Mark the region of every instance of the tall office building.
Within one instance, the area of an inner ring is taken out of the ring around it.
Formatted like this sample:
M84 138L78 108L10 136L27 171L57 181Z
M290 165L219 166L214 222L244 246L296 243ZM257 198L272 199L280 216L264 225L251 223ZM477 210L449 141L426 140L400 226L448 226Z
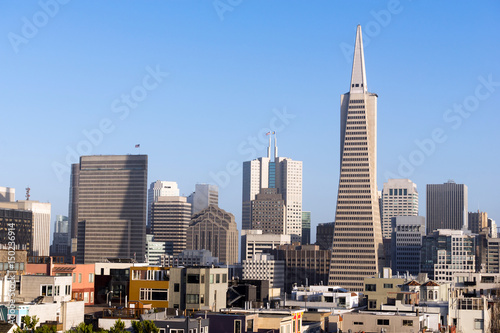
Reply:
M190 203L192 208L191 213L193 215L207 208L211 205L218 206L218 186L209 184L195 184L195 192L188 196L187 202Z
M476 237L467 230L460 230L440 229L432 232L422 238L421 261L421 272L429 274L429 278L438 281L447 281L449 282L454 280L454 273L463 272L474 273L476 268L475 258L476 252Z
M451 180L443 184L428 184L426 191L426 208L427 230L427 235L438 229L443 229L464 230L468 229L468 189L466 185L462 184L457 184Z
M166 254L177 255L186 249L187 230L191 219L191 205L185 197L175 196L159 196L156 202L152 202L151 219L151 231L154 236L154 242L166 242Z
M276 188L263 188L260 193L256 195L256 199L251 201L251 207L252 229L262 230L264 234L285 234L286 228L286 206L281 194L278 194Z
M425 228L425 218L421 216L398 216L392 218L392 234L391 239L392 269L394 273L404 274L407 272L412 275L417 276L420 271L420 255L422 244L422 237L426 235Z
M362 291L364 278L377 275L383 264L383 252L379 200L376 178L377 158L376 129L377 113L377 94L368 92L367 86L363 48L361 26L358 25L357 30L350 88L349 92L341 96L341 158L339 187L335 221L329 281L329 285L341 286L352 291Z
M210 205L209 207L194 215L192 217L187 233L187 249L194 250L207 250L211 251L212 255L219 258L220 262L230 266L238 261L238 232L236 223L233 215L214 205Z
M475 234L479 234L482 230L484 228L488 227L488 214L485 212L480 212L479 210L476 212L469 212L468 215L468 230Z
M49 256L50 252L50 237L51 215L51 203L43 203L33 200L19 200L14 202L0 202L0 208L20 210L30 211L33 212L32 218L33 226L32 232L31 255L34 256Z
M319 246L321 250L327 250L332 248L335 222L328 222L326 223L319 223L316 228L316 240L315 244Z
M70 230L68 217L61 215L56 215L55 230L53 234L53 240L52 245L50 251L50 256L65 256L70 254L69 250L70 248L71 240L69 232Z
M158 180L150 184L150 188L148 190L148 226L152 225L151 224L151 208L153 203L157 201L157 198L161 196L179 196L179 189L177 183L172 181L164 181Z
M309 211L303 211L302 214L302 237L301 244L303 245L310 244L311 242L311 212Z
M271 159L271 136L269 136L269 144L267 156L243 163L243 181L242 204L242 230L248 230L252 228L251 203L262 190L266 188L276 188L278 193L282 195L286 208L285 234L291 235L293 241L301 241L302 231L302 161L295 161L289 158L283 157L278 157L278 153L275 135L274 140L274 152L273 159Z
M415 183L408 179L390 179L383 185L382 198L382 235L384 239L391 238L392 233L391 226L391 218L398 216L418 216L418 203L419 205L417 187Z
M72 222L77 221L77 263L94 263L107 258L131 258L143 263L145 259L145 240L147 205L147 155L97 155L95 156L82 156L79 163L72 168L71 183L71 205L70 210Z
M33 256L33 212L26 210L4 208L0 208L0 249L5 250L12 250L12 246L8 243L13 241L9 237L9 230L12 230L12 224L14 224L15 240L14 238L15 247L14 245L15 250L26 250L28 256ZM6 271L9 269L2 269Z

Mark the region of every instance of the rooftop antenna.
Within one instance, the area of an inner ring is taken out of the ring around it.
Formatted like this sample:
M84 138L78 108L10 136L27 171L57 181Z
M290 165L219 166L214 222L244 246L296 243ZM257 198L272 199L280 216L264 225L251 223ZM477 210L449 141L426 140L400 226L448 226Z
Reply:
M30 189L29 184L27 188L25 188L26 192L26 200L29 201L30 199L29 200L30 196Z

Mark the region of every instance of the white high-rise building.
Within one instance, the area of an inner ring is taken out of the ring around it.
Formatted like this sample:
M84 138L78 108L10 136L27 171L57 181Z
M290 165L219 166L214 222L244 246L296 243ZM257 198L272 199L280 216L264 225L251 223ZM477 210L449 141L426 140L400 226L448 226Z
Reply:
M382 236L386 239L390 239L392 234L391 221L392 218L398 216L418 216L419 201L418 196L417 185L408 179L390 179L383 185L382 198Z
M245 260L249 260L253 259L256 254L262 253L266 250L272 250L276 248L280 245L291 244L291 239L290 235L264 234L263 235L262 230L257 229L255 230L241 230L241 261Z
M152 203L157 201L159 196L179 196L179 189L177 183L172 181L162 181L158 180L152 183L151 183L150 187L148 191L148 225L151 225L151 213Z
M247 230L252 229L251 220L251 201L256 199L256 195L264 188L277 188L285 201L286 211L285 234L291 235L293 241L301 241L302 231L302 161L295 161L289 158L283 157L278 157L276 139L276 135L274 138L274 158L271 160L271 135L269 139L268 155L251 161L247 161L243 163L243 182L242 205L242 229Z
M191 205L192 210L191 213L193 215L209 207L209 205L214 205L218 206L218 186L209 184L195 184L195 190L192 194L187 197L187 202L192 204Z

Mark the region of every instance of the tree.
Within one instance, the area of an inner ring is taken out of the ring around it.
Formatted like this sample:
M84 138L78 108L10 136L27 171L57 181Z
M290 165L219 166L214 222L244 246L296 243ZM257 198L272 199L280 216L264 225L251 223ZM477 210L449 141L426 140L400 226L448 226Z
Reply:
M153 321L149 320L144 320L146 321L133 321L132 324L133 332L136 333L159 333L159 329L156 326Z
M85 333L93 333L93 328L92 324L89 324L87 325L83 322L68 332Z
M23 316L21 320L24 325L24 329L16 328L15 333L29 333L27 332L34 333L55 333L57 329L53 326L40 326L36 328L35 329L36 326L39 322L39 318L36 316L30 316L26 315L28 316Z
M115 322L115 324L110 328L109 332L112 333L118 333L125 332L125 323L119 319Z

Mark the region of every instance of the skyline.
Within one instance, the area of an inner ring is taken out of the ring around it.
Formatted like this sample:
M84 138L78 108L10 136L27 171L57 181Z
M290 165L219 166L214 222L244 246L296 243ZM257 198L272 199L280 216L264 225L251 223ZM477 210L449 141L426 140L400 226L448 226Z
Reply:
M96 6L96 1L59 3L59 9L29 38L22 36L24 22L43 18L39 2L1 2L0 51L0 106L5 127L0 152L4 156L0 186L16 187L16 199L24 200L24 187L31 186L31 199L52 202L52 225L56 215L68 215L69 172L58 173L53 165L68 167L68 152L90 141L90 154L147 154L149 159L148 185L156 180L177 181L182 194L189 195L198 182L219 185L219 206L234 215L241 231L241 171L243 162L266 155L266 131L277 131L279 155L303 162L303 210L312 212L312 235L317 224L333 221L339 177L339 97L348 90L356 25L362 25L369 90L378 92L378 187L380 191L389 174L398 174L415 182L420 195L419 215L425 216L425 184L444 184L449 178L469 187L469 211L485 210L492 219L500 220L500 207L496 193L500 180L495 171L500 157L495 145L500 139L496 125L500 119L495 110L500 101L499 45L493 42L500 29L495 20L500 4L485 1L481 6L434 4L432 12L422 3L407 1L348 4L331 4L324 1L312 6L298 2L243 2L220 15L211 2L176 2L135 4L112 1ZM410 156L423 160L406 173L398 172L402 158L408 161ZM127 104L121 95L136 92L137 106ZM13 48L12 33L28 41ZM88 140L84 133L94 133L97 128L103 133ZM235 170L228 180L215 176ZM462 105L463 113L453 112L455 105ZM284 110L295 118L284 118ZM262 140L253 139L260 133Z

